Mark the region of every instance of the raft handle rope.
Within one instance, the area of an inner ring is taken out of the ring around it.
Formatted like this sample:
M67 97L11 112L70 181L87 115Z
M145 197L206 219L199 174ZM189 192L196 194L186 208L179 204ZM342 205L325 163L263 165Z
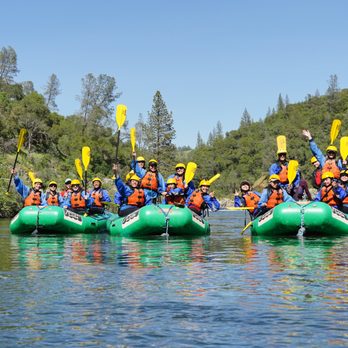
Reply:
M169 223L170 219L169 214L171 210L174 206L175 205L171 205L168 210L167 213L159 206L157 206L164 215L165 219L165 234L168 238L169 234L168 232L169 228Z
M45 208L45 206L41 208L39 206L38 209L36 222L36 226L35 229L32 233L33 236L37 235L38 233L39 235L39 219L40 211Z
M304 233L306 230L304 221L304 217L305 209L304 209L310 202L306 204L301 206L301 208L300 212L301 216L300 227L297 234L297 237L303 237ZM300 204L298 203L297 203L298 205Z

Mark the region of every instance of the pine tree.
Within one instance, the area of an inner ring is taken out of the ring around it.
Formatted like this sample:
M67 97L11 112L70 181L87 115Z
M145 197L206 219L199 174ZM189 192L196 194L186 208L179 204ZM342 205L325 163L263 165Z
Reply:
M56 97L61 93L60 86L60 82L56 75L52 74L49 78L49 79L45 87L44 94L46 101L46 105L51 111L55 111L58 110L57 105L55 101Z
M277 110L278 112L283 111L285 107L283 99L281 94L280 93L278 97Z
M0 82L2 82L6 84L9 84L13 82L14 76L16 76L19 71L17 68L17 55L14 49L13 48L9 46L8 48L4 47L1 49L0 54Z
M246 108L245 108L241 118L240 125L240 127L248 126L252 124L252 119L249 113Z
M197 136L196 148L198 148L204 145L204 142L202 137L201 136L200 131L199 133L198 131Z

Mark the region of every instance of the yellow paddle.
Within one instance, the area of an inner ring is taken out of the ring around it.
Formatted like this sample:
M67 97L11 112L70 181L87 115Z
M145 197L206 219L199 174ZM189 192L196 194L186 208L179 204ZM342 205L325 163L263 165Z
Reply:
M337 137L341 126L341 121L338 119L334 119L331 127L330 136L330 145L332 145Z
M28 175L29 177L32 182L33 184L34 182L34 181L36 178L36 176L34 172L30 171L29 170Z
M347 159L348 153L348 136L345 136L340 139L340 153L343 161L345 161Z
M280 135L276 137L277 145L277 153L286 153L287 151L286 141L286 137L284 135Z
M195 172L197 168L197 164L193 162L188 162L187 167L186 165L185 175L184 179L187 185L192 180L195 174Z
M288 179L290 186L294 180L295 179L299 164L298 161L294 160L290 160L288 166Z
M76 160L75 158L75 166L77 173L82 181L83 181L83 170L81 161L78 157Z
M227 207L225 208L232 211L237 210L251 210L255 208L253 207Z
M252 226L253 221L250 221L243 229L241 232L241 235L243 235L246 230L250 227Z
M27 130L23 128L21 129L20 129L18 141L17 150L15 159L12 170L13 169L14 171L15 169L18 158L18 155L23 144L25 139L25 134L26 136ZM10 193L9 192L9 191L13 176L13 173L11 173L6 194Z
M121 104L118 104L116 110L116 122L118 126L117 136L116 149L116 163L118 163L118 152L120 136L120 130L126 119L126 116L127 108L125 105Z
M130 131L130 137L132 149L132 153L133 152L135 151L136 137L136 130L135 128L131 128Z
M84 184L86 193L87 193L87 172L88 166L90 162L90 149L88 146L84 146L82 149L82 161L84 168L85 176L85 180Z
M213 176L213 177L208 180L209 185L210 185L214 182L219 178L221 174L219 173Z

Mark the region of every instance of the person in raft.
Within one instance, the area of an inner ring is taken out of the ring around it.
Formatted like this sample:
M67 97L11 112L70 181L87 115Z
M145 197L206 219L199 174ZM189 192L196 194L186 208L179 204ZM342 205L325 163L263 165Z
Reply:
M185 175L186 167L184 163L177 163L175 167L175 173L171 175L167 178L167 181L172 178L176 180L177 184L177 188L181 188L183 191L186 197L187 197L193 192L195 188L194 184L192 180L188 183L186 183L184 179Z
M295 202L295 200L287 193L285 189L281 187L280 182L280 177L276 174L272 174L269 178L269 185L262 191L260 200L258 203L259 212L258 215L260 215L269 210L273 208L277 205L284 202Z
M339 159L336 158L338 153L337 147L333 145L329 145L326 149L326 156L325 158L322 152L314 141L309 130L303 130L302 133L309 141L310 148L313 154L318 160L322 169L322 173L330 172L334 174L334 178L339 179L340 175L340 171L343 170L347 163L347 161L343 162Z
M166 183L166 190L167 194L164 199L164 204L168 204L172 205L183 206L185 205L185 198L184 189L179 187L176 179L172 177L173 178L168 178L167 182Z
M53 181L50 181L48 185L48 190L46 191L45 198L46 202L48 206L58 206L63 207L64 203L64 199L57 191L57 182Z
M252 191L251 185L249 181L245 180L241 182L240 187L240 192L236 191L235 193L234 200L234 206L237 207L248 207L253 208L249 210L249 212L252 217L257 216L258 212L258 203L260 199L261 194L260 193L256 191Z
M348 214L348 169L344 170L342 170L340 174L339 186L346 192L346 196L342 201L342 205L340 211L341 209L344 213Z
M144 189L146 202L145 200L145 205L155 204L157 199L160 195L165 196L166 194L164 181L163 177L159 172L157 168L158 162L154 159L149 159L148 171L144 168L140 168L138 164L136 164L135 169L135 174L141 179L140 183L140 187Z
M92 181L93 189L89 192L89 196L92 200L93 203L91 205L89 209L89 214L101 214L104 212L105 208L105 203L103 202L111 202L111 200L107 191L107 190L103 189L101 179L97 177L95 177Z
M320 201L326 203L332 207L339 208L342 206L343 201L347 195L344 189L339 185L332 172L326 172L322 174L322 179L323 183L317 194L314 199L314 201Z
M321 182L322 170L320 163L316 157L314 155L311 159L311 163L314 167L315 168L312 173L311 177L312 185L314 188L318 190L321 186Z
M201 180L199 184L199 188L193 191L190 196L186 200L186 206L197 214L205 216L209 207L212 211L216 211L220 209L220 203L216 198L214 192L209 192L210 184L208 180Z
M79 180L78 179L74 179L71 183L72 192L68 194L68 196L65 201L63 206L79 214L84 214L91 205L93 202L93 198L89 197L89 196L83 189Z
M24 206L46 206L47 204L45 200L44 195L42 191L43 183L40 178L35 178L32 184L32 188L30 188L24 184L22 180L20 179L16 170L12 168L11 172L14 177L14 182L16 190L22 197Z
M119 165L114 164L112 169L115 176L115 185L118 191L118 202L117 202L120 206L118 213L119 217L123 217L139 209L145 205L146 195L145 190L139 187L140 182L140 178L135 174L131 174L128 181L125 184L120 177L119 172Z
M65 181L65 189L60 192L60 195L65 199L67 198L68 194L72 192L71 185L71 181L73 181L69 178L66 178Z
M136 157L136 152L133 152L132 155L131 169L134 171L137 164L139 168L145 169L146 161L145 163L145 158L142 156L140 156Z
M119 206L121 206L122 202L122 197L120 193L116 190L116 191L114 195L114 203L118 205ZM130 184L130 177L134 175L132 174L135 174L133 170L132 170L126 175L125 179L125 183L128 185ZM113 178L116 179L116 176ZM114 166L112 167L114 168ZM113 170L114 173L114 169Z

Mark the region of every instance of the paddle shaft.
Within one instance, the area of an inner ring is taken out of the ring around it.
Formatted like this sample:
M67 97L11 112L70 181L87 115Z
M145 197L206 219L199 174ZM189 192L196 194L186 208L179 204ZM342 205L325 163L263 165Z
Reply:
M10 188L13 176L13 173L11 173L11 174L8 185L7 189L7 193L8 193ZM19 151L17 151L16 154L15 160L13 166L12 170L13 169L14 170L16 166L17 161L18 159Z
M117 132L117 136L116 147L116 163L120 162L118 160L118 152L120 137L120 128Z

